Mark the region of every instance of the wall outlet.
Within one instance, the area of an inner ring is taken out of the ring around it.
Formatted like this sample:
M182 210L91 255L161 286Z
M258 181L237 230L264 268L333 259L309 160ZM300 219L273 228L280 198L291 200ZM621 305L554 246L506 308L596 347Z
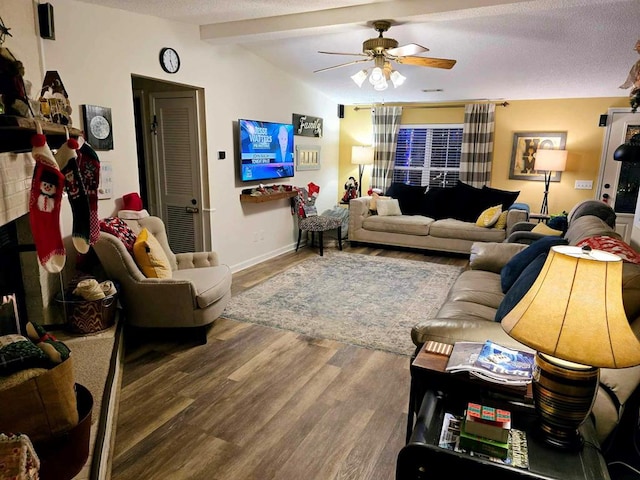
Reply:
M591 190L593 187L593 181L591 180L576 180L575 183L575 189L582 189Z

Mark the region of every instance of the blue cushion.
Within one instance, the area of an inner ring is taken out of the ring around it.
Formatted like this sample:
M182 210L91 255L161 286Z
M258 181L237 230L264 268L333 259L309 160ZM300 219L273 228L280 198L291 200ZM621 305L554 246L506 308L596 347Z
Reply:
M511 287L500 304L496 312L495 319L496 322L501 322L504 317L515 307L529 290L537 278L546 260L548 253L540 253L533 261L528 264Z
M501 270L501 285L503 293L507 293L516 280L528 265L541 253L547 253L552 246L557 245L568 245L567 240L562 237L552 236L546 236L533 242L526 248L514 256Z
M552 216L547 222L547 226L555 230L562 231L563 236L565 234L568 228L568 222L566 213L560 215Z

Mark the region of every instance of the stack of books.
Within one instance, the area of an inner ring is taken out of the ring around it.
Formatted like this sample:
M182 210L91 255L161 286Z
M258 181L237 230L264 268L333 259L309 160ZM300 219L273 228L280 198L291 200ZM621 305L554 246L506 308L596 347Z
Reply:
M511 429L511 415L509 411L494 408L480 405L475 403L468 403L461 427L459 444L460 448L495 457L502 459L507 459L509 452L509 433Z

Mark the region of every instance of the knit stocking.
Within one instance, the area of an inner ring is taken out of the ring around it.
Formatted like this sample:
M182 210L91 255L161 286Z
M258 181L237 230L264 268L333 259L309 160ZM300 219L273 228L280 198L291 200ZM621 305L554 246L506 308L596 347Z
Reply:
M39 261L46 271L50 273L58 273L63 269L66 259L65 251L60 229L60 212L62 192L64 184L64 177L57 167L53 155L46 142L45 135L37 134L32 137L32 154L36 160L30 193L29 210L29 216L31 229L34 240Z
M61 146L56 153L55 158L65 178L65 186L71 206L73 215L72 238L74 246L79 253L83 254L88 252L89 248L90 221L89 202L80 174L76 158L76 150L79 146L75 139L68 139L66 143Z
M83 142L80 148L77 152L78 155L77 160L80 173L86 192L89 201L90 225L89 244L93 245L97 242L100 233L98 213L98 192L100 173L100 162L98 156L94 150L87 142Z

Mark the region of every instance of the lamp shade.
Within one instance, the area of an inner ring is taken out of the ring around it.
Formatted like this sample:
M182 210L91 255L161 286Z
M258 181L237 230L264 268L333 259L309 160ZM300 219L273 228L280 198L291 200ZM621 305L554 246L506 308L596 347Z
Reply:
M538 149L536 153L535 164L535 170L543 171L564 171L566 167L567 151L565 150Z
M583 249L573 246L553 246L539 275L530 289L521 300L502 320L502 327L511 337L536 350L559 359L595 367L622 368L640 364L640 345L627 320L622 301L622 260L615 255L603 251Z
M351 162L352 164L365 165L373 164L374 160L374 151L373 147L369 146L352 146Z

